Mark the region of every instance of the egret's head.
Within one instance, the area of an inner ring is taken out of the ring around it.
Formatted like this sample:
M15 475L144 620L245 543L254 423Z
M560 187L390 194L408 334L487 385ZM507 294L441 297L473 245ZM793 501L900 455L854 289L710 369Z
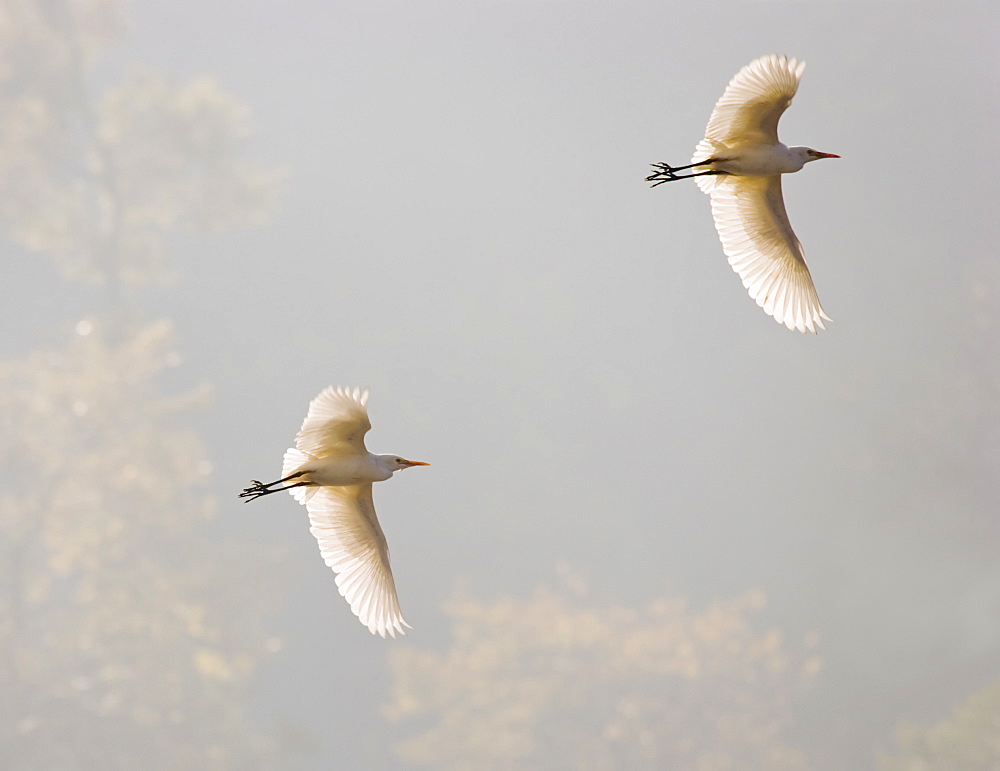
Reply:
M408 460L397 456L388 456L387 460L390 469L393 473L397 471L416 466L427 466L431 464L419 461Z
M805 157L804 162L808 162L824 158L840 158L840 156L835 154L826 153L814 150L811 148L803 148Z

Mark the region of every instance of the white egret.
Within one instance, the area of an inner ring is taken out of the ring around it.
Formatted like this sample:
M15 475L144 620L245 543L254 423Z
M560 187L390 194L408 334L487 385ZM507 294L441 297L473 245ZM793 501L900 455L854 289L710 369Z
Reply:
M799 171L809 161L840 156L803 147L788 147L778 140L777 124L796 92L806 63L772 54L749 63L736 74L717 103L707 125L704 139L698 144L690 165L673 167L665 163L652 165L658 171L647 178L654 186L679 179L694 178L701 189L710 195L714 220L726 256L751 296L767 314L790 329L816 333L816 328L825 329L822 320L832 320L824 313L805 261L803 249L790 224L783 201L780 175ZM687 169L697 170L684 176L675 173Z
M377 518L372 496L372 483L389 479L396 471L429 463L407 460L395 455L376 455L367 451L363 438L371 427L367 411L368 391L329 386L310 402L308 413L295 439L296 447L286 450L281 478L267 485L256 480L239 495L248 501L285 490L307 507L312 533L316 538L326 564L334 570L339 591L359 619L373 634L386 635L405 634L404 627L410 628L402 616L390 567L387 543Z

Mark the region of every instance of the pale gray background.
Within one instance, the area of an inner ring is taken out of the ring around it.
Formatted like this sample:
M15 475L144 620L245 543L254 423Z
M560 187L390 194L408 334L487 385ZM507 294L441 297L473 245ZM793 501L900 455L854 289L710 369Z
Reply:
M285 721L312 735L316 751L295 756L298 769L391 767L393 733L377 713L390 694L386 650L400 644L442 649L448 636L441 603L461 580L478 596L525 595L567 559L603 600L633 605L676 589L697 604L761 585L770 597L765 621L794 633L816 629L828 668L803 703L793 737L830 769L869 767L901 718L930 722L996 678L1000 625L996 459L998 448L997 290L998 98L997 14L992 3L306 2L145 0L133 6L134 35L101 65L110 80L136 61L182 79L208 74L253 110L252 159L289 169L278 211L264 227L175 243L180 283L171 291L149 290L146 311L175 318L188 381L214 384L216 405L194 419L211 446L221 511L219 534L284 546L284 605L270 625L285 647L262 671L253 698L262 727ZM727 80L747 61L770 51L809 62L797 100L781 124L783 140L843 155L785 179L786 201L832 326L817 338L787 331L755 307L722 255L705 196L688 183L649 189L643 180L651 161L686 162ZM273 479L310 399L330 382L372 388L370 449L431 461L376 489L405 615L416 629L404 642L373 639L348 612L319 556L302 509L283 496L244 506L234 495L252 478ZM101 293L51 281L52 265L24 257L8 268L24 291L0 306L0 322L27 332L3 342L4 356L25 353L100 303Z

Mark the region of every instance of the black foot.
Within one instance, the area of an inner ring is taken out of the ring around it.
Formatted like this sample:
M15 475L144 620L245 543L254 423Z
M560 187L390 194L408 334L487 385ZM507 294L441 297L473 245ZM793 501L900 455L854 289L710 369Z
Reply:
M252 485L244 489L239 495L240 498L246 498L245 503L267 494L270 492L265 485L258 480L252 480Z
M673 167L666 163L652 164L653 168L658 170L656 173L645 177L646 181L653 182L652 187L655 187L666 182L711 175L725 175L727 172L716 170L703 171L686 174L679 174L676 172L708 166L717 160L709 159L709 160L695 163L679 167Z
M665 182L674 181L680 178L676 173L676 169L668 164L664 163L651 164L653 168L657 170L656 173L650 175L645 178L646 181L654 183L651 187L654 187Z

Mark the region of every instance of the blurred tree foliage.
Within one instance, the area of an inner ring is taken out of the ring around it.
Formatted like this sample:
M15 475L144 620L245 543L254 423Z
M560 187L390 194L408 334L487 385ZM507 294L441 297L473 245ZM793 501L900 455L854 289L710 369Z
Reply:
M0 0L0 218L16 243L55 259L66 279L110 286L115 296L125 287L160 281L170 276L166 261L166 235L177 229L210 229L255 222L270 209L279 173L261 169L241 158L242 143L249 134L247 110L206 78L181 86L152 71L132 71L122 84L93 97L88 77L102 48L125 33L121 4L113 0Z
M251 547L220 546L200 533L215 513L207 485L213 468L195 431L183 427L183 416L208 396L205 388L169 397L158 394L156 376L179 361L168 322L153 323L118 345L108 344L98 326L86 319L77 325L77 336L66 349L36 352L24 359L0 363L0 455L5 472L0 512L2 580L0 584L0 690L3 694L2 768L247 768L271 749L244 726L248 679L270 644L261 625L260 564L267 557Z
M755 590L695 613L678 596L659 600L642 609L591 606L582 587L576 594L542 589L526 600L504 599L490 603L467 597L453 599L445 611L453 619L452 647L443 655L408 647L393 650L394 696L384 713L391 722L413 721L417 734L398 745L399 757L414 764L439 768L491 768L684 769L688 771L787 770L808 768L804 755L781 742L782 731L791 718L790 705L822 667L819 657L807 651L815 638L794 655L788 653L778 630L755 631L750 618L766 604L763 593Z
M275 600L262 593L270 552L208 537L214 506L209 486L213 468L197 432L185 425L185 415L207 403L207 385L171 394L165 373L181 363L169 321L142 319L140 311L122 312L129 288L169 277L166 255L171 233L251 223L265 215L274 196L276 173L256 168L240 156L247 129L245 109L206 79L180 86L153 72L137 71L93 97L95 64L102 49L127 33L123 8L116 0L0 0L0 225L8 243L53 259L64 279L109 287L107 309L82 320L52 320L58 330L76 323L69 342L0 364L0 763L4 769L79 768L159 769L275 767L275 743L248 724L246 708L251 673L281 643L266 636L261 616Z
M898 755L882 757L881 771L995 771L1000 768L1000 683L997 683L973 696L957 708L951 717L930 728L923 728L910 724L904 724L897 730Z

